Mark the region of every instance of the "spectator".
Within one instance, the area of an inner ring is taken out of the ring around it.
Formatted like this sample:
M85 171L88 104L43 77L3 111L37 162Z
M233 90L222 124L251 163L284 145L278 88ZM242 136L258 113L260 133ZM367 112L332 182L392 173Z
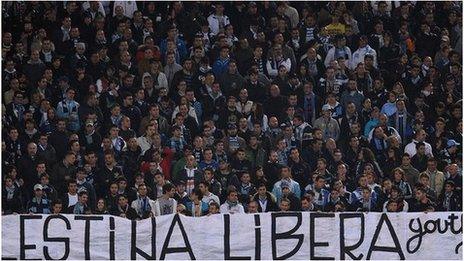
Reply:
M444 192L439 199L439 203L437 206L439 210L448 211L461 211L462 209L462 202L461 197L455 190L455 185L453 181L449 181L445 182L445 190Z
M238 199L238 195L237 191L234 190L236 189L230 189L227 194L227 200L220 207L220 212L223 213L235 214L236 213L245 213L244 208L241 203L239 203Z
M134 220L137 218L137 213L134 208L133 208L128 204L128 200L127 196L122 194L118 196L118 199L117 204L112 210L110 213L113 215L129 219Z
M190 201L186 203L186 209L189 213L190 215L194 217L198 217L206 215L208 211L209 207L209 205L203 201L202 200L203 195L202 194L198 189L196 189L191 192L190 197Z
M78 195L78 201L75 205L70 207L70 209L69 213L81 215L86 214L91 214L91 210L87 203L88 201L88 195L86 191L80 191Z
M328 105L324 105L323 107L322 105L322 116L315 120L314 123L314 127L317 128L321 129L324 134L323 133L323 138L325 141L330 138L331 138L337 141L339 137L340 133L340 130L338 122L333 118L332 117L330 108Z
M27 212L34 214L49 214L51 213L50 206L51 203L49 199L44 198L43 195L42 187L39 183L34 186L34 196L31 201L29 201L27 208Z
M139 199L142 200L148 200L148 204L145 208L145 215L152 216L168 215L176 212L177 206L177 202L174 198L175 189L172 184L168 183L163 185L163 195L154 202L152 203L148 197L145 199ZM144 210L143 209L138 210Z

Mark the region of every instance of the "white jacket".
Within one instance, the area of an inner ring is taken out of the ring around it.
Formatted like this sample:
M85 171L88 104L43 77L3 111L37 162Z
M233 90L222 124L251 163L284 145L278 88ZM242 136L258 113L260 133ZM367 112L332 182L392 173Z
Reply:
M226 202L220 206L220 213L224 214L226 214L245 213L244 208L240 203L230 208L229 209L229 204Z
M290 58L284 59L280 63L276 64L277 62L272 58L267 60L266 66L268 73L269 76L273 78L277 76L278 74L278 70L281 65L285 66L288 72L291 70L292 63L291 62Z
M220 29L219 26L219 21L216 15L215 14L211 14L207 19L209 26L212 35L216 35L218 34ZM223 15L224 23L224 27L229 24L230 24L230 21L228 17L229 16Z
M419 143L415 140L413 140L413 141L406 145L404 151L405 153L409 154L411 158L417 153L416 144ZM430 157L433 157L433 154L431 144L428 143L424 141L423 143L425 144L425 154Z
M132 201L131 206L132 208L136 210L136 211L140 218L142 215L142 206L141 199L139 198L135 199L137 200ZM156 216L155 205L155 201L147 197L148 201L148 205L149 203L151 210L151 214L152 212L153 216Z
M115 12L116 7L118 6L122 6L124 11L124 15L127 17L132 19L133 17L133 13L138 10L137 7L136 1L134 0L129 0L125 1L116 1L114 2L113 11L113 17L116 15Z
M165 73L163 72L159 72L158 76L156 80L154 79L155 84L154 85L155 89L160 90L158 89L165 88L168 90L169 90L168 85L168 81Z
M328 52L325 59L324 64L327 67L329 67L331 62L336 59L335 58L334 55L335 55L335 51L336 47L332 47ZM345 64L348 68L349 67L351 59L352 59L352 55L351 51L349 47L345 46L344 48L348 55L348 59L345 60Z
M149 141L146 136L140 136L142 137L138 137L137 140L138 145L141 147L141 155L143 155L146 151L150 149L152 144Z
M377 68L377 54L375 50L368 45L366 45L366 46L362 48L358 48L353 54L351 59L350 68L352 70L354 70L360 62L364 62L364 58L366 54L371 54L373 57L374 63L374 67Z

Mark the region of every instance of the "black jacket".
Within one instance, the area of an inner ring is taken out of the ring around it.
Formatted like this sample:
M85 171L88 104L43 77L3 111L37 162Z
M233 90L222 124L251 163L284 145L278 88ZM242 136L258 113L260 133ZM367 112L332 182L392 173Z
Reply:
M254 195L252 199L252 201L255 201L258 205L258 212L266 212L277 211L278 209L277 203L276 203L275 199L270 192L266 192L267 203L266 207L267 208L263 210L262 207L259 202L259 195L257 194Z

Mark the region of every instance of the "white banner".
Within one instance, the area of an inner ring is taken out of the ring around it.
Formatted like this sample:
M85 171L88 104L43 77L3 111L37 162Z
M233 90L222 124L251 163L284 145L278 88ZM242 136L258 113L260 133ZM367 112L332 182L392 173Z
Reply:
M390 214L374 213L278 213L219 215L195 218L178 215L163 216L141 221L134 221L112 216L36 215L11 215L2 217L2 258L27 259L307 259L329 260L334 259L462 259L462 214L457 212L427 213L394 213Z

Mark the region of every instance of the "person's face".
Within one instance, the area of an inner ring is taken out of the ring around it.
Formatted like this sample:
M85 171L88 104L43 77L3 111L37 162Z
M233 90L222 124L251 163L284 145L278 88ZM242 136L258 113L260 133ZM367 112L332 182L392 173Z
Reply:
M309 209L310 207L310 202L307 200L305 199L301 201L302 210L303 209Z
M29 144L27 148L28 154L31 155L35 155L37 152L37 145L33 144Z
M39 52L37 51L32 51L31 54L31 58L33 61L37 61L39 58Z
M421 200L425 198L426 195L422 192L422 191L418 190L415 192L415 196L417 200Z
M363 190L362 195L363 199L368 200L370 198L370 194L371 194L369 190Z
M258 188L258 194L262 196L265 196L267 191L265 186L262 186Z
M187 158L187 166L192 167L194 166L195 162L196 162L195 157L191 156L190 156L188 157Z
M44 164L40 163L42 164L37 164L36 168L35 169L39 175L40 174L45 173L46 169L45 164Z
M392 202L388 204L387 208L389 212L397 212L398 210L398 203L396 202Z
M86 204L88 201L88 195L84 195L86 194L83 195L80 197L81 203Z
M77 184L75 183L70 183L68 186L68 192L72 194L76 193L77 191Z
M105 203L103 199L99 199L101 200L98 200L97 205L97 209L99 210L103 210L105 206Z
M435 171L437 168L437 163L433 161L429 161L428 163L427 161L427 168L432 171Z
M317 179L315 186L316 184L316 187L320 189L321 188L323 188L325 184L325 180L323 179L319 179L318 181Z
M78 142L74 142L72 145L71 150L76 152L80 150L80 144Z
M118 190L118 185L116 184L111 184L110 189L110 193L112 194L116 194Z
M7 178L5 181L6 188L7 187L11 187L13 184L13 182L11 178Z
M119 129L116 127L114 127L110 129L110 133L111 137L115 138L116 137L117 137L119 133Z
M114 157L110 154L106 154L104 158L105 162L106 165L110 165L113 164L114 160Z
M359 183L360 187L366 187L367 185L367 179L366 177L362 177L359 179Z
M62 211L62 204L60 203L58 204L54 204L53 207L53 213L61 213Z
M280 150L284 150L287 146L286 141L284 140L280 140L277 145L279 149Z
M200 184L199 187L198 187L201 192L204 193L206 192L206 186L204 184Z
M420 146L417 151L417 153L421 155L425 155L426 149L425 151L425 146Z
M282 201L280 204L280 209L283 211L289 211L290 207L290 204L286 201Z
M449 193L453 191L454 189L454 187L452 185L448 184L446 184L445 187L445 192Z
M118 202L121 207L125 207L128 203L128 202L127 198L123 197L120 197L118 200Z
M175 193L176 193L176 189L174 188L173 188L167 192L167 194L169 197L170 198L174 197ZM146 191L146 186L145 189Z
M421 177L420 179L420 183L425 186L428 187L430 184L429 179L426 177Z
M448 172L453 175L457 174L458 170L458 168L457 164L451 164L448 168Z
M231 202L237 202L238 200L238 196L237 192L231 192L228 196L228 200Z
M337 173L340 174L346 174L347 170L347 169L345 164L341 164L337 166Z
M320 161L317 161L317 168L320 170L324 170L326 168L326 164L322 161L318 160Z
M247 172L246 174L242 174L241 179L242 182L246 184L247 184L249 183L251 179L249 174Z
M147 190L146 186L139 186L138 191L139 195L143 197L147 195Z
M127 186L127 182L123 180L121 181L119 181L118 186L120 190L125 190Z

